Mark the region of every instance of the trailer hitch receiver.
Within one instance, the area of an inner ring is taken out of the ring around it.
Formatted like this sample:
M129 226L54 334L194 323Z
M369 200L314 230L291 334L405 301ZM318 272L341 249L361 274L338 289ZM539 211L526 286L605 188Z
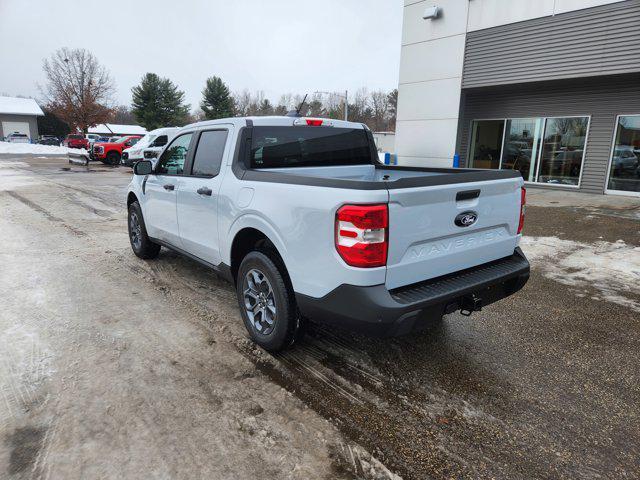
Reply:
M482 310L482 299L478 297L474 294L464 297L462 300L460 313L464 316L470 316L474 312Z

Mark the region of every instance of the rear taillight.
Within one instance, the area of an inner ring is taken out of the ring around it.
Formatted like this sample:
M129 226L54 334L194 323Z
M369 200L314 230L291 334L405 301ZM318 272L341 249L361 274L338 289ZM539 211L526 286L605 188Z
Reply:
M517 232L517 234L521 234L521 233L523 229L525 217L526 203L526 190L523 186L521 189L521 198L520 211L519 224Z
M335 232L335 242L337 251L345 262L351 266L363 268L372 268L386 266L388 247L388 207L386 203L379 205L346 205L339 209L336 215Z

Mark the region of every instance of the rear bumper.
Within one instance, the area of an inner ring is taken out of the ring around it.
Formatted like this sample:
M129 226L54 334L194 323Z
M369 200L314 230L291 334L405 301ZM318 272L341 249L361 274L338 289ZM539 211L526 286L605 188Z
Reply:
M299 308L303 315L315 321L334 325L375 335L388 336L402 335L422 328L446 314L459 310L473 311L507 297L522 289L528 280L530 272L530 264L518 247L512 256L448 275L389 291L384 285L366 287L350 285L342 285L320 299L296 294Z

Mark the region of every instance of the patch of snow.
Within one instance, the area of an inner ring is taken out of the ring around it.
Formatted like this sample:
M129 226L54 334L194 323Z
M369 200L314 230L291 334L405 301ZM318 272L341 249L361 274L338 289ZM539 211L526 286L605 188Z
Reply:
M131 125L113 124L110 123L106 124L99 124L94 127L90 127L88 130L88 133L100 134L105 135L144 135L148 132L144 127L137 125Z
M14 154L18 155L22 154L45 155L68 155L69 153L81 155L88 155L88 152L84 149L73 149L65 147L35 144L2 142L0 142L0 154Z
M640 247L629 245L621 240L612 243L603 241L590 244L560 239L556 237L523 237L521 244L523 250L535 268L542 268L545 276L560 283L580 288L592 287L598 291L603 299L625 306L640 313Z
M40 116L44 116L43 112L35 100L30 98L24 98L0 96L0 113L5 114L31 115Z

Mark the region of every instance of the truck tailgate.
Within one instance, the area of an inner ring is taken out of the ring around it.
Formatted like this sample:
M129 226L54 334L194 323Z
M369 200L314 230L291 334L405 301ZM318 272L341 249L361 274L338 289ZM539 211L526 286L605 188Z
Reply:
M386 286L390 290L476 266L512 255L519 239L517 232L519 220L522 180L518 178L509 178L468 183L422 187L389 189L389 248L387 264ZM476 215L478 220L471 223Z

